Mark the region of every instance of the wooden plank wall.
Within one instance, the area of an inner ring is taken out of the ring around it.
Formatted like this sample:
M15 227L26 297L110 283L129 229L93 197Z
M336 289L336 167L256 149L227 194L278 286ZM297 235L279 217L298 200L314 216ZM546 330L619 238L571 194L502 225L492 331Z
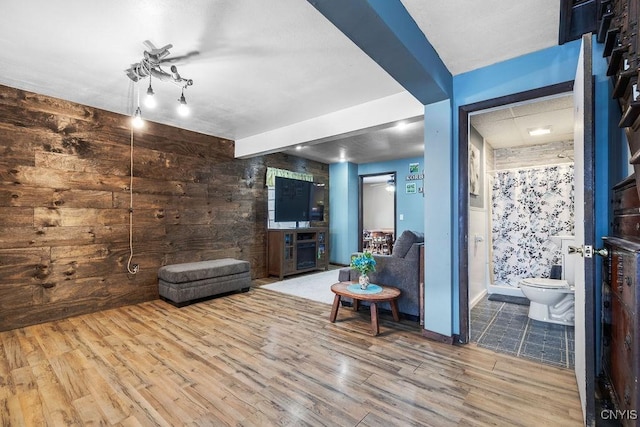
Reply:
M166 264L229 257L251 261L253 278L266 277L266 257L267 191L264 185L267 166L312 173L317 181L328 184L328 165L276 153L244 160L234 159L234 142L149 122L134 135L133 262L141 266L137 275L128 274L129 236L130 136L129 117L0 85L0 331L158 298L156 273L159 267Z

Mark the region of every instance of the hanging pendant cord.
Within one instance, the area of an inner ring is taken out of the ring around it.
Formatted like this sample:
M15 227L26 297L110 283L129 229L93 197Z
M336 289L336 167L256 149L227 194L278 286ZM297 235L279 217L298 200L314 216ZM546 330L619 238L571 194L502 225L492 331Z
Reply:
M134 138L134 133L133 126L131 126L130 149L130 181L129 190L130 194L129 213L129 247L130 253L127 264L127 269L130 274L136 274L138 271L138 265L131 266L131 262L134 254L133 247L133 179L134 175L133 170L133 160Z
M131 274L136 274L139 268L138 264L130 264L134 255L133 244L133 188L134 168L133 170L134 162L134 128L132 123L130 123L130 180L129 191L130 195L129 206L129 247L130 253L127 264L127 271ZM139 105L139 88L138 90L138 107Z

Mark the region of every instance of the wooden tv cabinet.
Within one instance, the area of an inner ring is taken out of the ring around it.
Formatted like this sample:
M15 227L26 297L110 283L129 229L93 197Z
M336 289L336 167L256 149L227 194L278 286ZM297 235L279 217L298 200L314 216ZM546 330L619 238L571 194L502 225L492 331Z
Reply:
M317 270L328 270L328 257L329 241L327 228L318 227L316 228L276 229L269 229L267 233L267 267L269 275L278 276L281 280L284 276Z

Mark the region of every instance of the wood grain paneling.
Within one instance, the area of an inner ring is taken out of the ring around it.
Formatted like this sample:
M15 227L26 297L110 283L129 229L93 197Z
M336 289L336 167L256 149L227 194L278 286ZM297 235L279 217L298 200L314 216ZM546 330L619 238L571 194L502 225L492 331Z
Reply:
M129 253L130 130L129 117L0 85L0 308L0 331L157 298L157 269L164 264L230 257L250 261L252 278L266 277L266 257L267 193L264 182L267 166L312 173L317 181L328 185L328 165L276 153L248 159L235 159L233 141L148 122L143 130L134 133L133 225L134 263L141 265L137 275L129 275L126 269Z
M582 426L580 402L574 372L470 346L458 347L422 339L416 322L392 322L389 316L381 315L381 334L372 338L368 312L339 311L337 323L329 322L330 305L254 287L250 292L217 298L180 308L158 300L0 333L0 424L5 425L232 426Z

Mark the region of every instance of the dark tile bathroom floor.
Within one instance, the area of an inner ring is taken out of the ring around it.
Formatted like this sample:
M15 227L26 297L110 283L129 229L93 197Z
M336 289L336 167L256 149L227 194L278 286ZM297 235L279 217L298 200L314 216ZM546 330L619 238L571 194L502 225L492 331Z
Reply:
M478 346L551 365L567 368L574 368L574 327L536 321L528 318L528 306L490 300L486 297L471 310L471 342L475 342Z

